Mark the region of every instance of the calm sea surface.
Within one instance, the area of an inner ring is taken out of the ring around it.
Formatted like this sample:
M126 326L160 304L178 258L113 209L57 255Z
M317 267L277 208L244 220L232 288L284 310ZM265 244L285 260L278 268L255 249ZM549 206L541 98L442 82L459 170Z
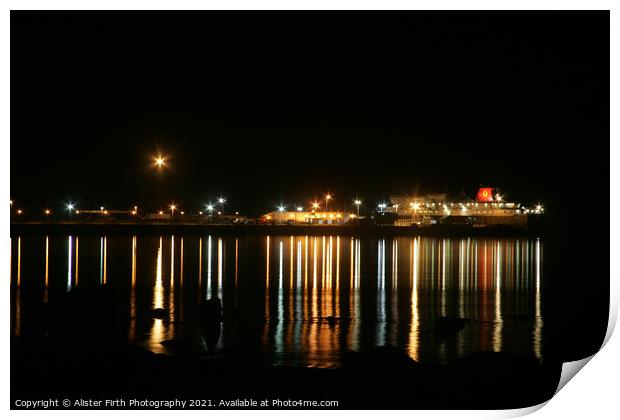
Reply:
M126 318L125 331L128 340L158 353L171 352L166 340L183 338L203 346L197 327L199 303L216 295L223 301L224 319L219 349L251 352L267 363L282 365L337 367L344 352L388 344L404 349L417 362L448 363L471 353L488 350L531 355L544 360L542 301L543 243L538 239L443 239L412 237L377 239L325 236L220 237L216 236L100 236L24 236L11 238L11 334L24 336L46 335L50 320L41 308L62 301L63 295L82 285L101 285L123 291L117 303ZM446 335L437 335L433 320L444 316L471 319L461 331ZM153 317L154 308L162 308L170 315L159 320Z

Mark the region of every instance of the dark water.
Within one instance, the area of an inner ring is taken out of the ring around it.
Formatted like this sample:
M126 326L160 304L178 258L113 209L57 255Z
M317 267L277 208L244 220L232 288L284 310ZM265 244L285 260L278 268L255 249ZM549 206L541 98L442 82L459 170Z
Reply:
M485 350L531 355L544 360L542 296L544 281L542 277L543 241L527 239L443 239L412 237L377 239L330 236L242 237L116 236L98 237L80 236L27 236L11 238L11 334L26 336L46 334L52 322L40 308L59 302L71 290L86 284L100 284L122 290L118 304L127 320L125 333L129 341L159 353L170 351L162 342L185 336L204 346L197 331L198 304L212 296L219 296L223 303L224 320L218 348L251 352L267 363L298 366L337 367L343 352L388 344L404 349L417 362L450 363L462 356ZM433 320L443 316L471 319L461 331L446 336L435 333ZM170 318L156 319L151 314L153 308L165 308Z

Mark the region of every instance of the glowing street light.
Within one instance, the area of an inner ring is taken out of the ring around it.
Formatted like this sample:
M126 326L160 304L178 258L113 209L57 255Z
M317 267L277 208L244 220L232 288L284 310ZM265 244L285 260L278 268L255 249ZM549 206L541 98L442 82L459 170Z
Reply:
M285 211L285 206L281 205L279 207L278 205L278 210L281 214L282 213Z
M226 199L222 197L219 197L218 200L219 205L220 203L221 208L221 212L218 212L218 214L220 214L224 212L224 204L226 203Z
M164 166L166 165L165 159L163 156L159 155L159 156L155 158L154 162L156 166L160 169Z
M44 212L46 216L49 216L51 212L49 209L45 209Z
M66 206L67 210L69 214L70 217L73 211L74 213L75 207L76 206L72 203L68 203Z
M17 212L18 215L21 215L22 214L22 210L20 209L18 209Z
M169 208L170 208L171 212L171 221L173 221L174 215L174 211L176 210L176 206L173 202L173 204L171 204Z
M330 193L327 193L325 197L326 207L325 211L328 211L328 201L332 199L332 197Z
M357 210L357 215L359 218L359 210L360 206L362 203L362 201L358 199L355 199L354 202L355 206L356 204Z
M312 202L312 206L314 210L317 210L319 208L319 204L318 202L314 202L313 204Z
M500 194L496 194L496 200L497 202L501 202L502 200L502 196Z

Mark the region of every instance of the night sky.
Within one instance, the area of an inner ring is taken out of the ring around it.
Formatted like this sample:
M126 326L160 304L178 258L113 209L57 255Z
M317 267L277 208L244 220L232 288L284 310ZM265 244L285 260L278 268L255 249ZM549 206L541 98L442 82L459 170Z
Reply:
M395 193L440 192L473 194L481 185L501 188L506 199L531 204L542 201L549 212L585 208L585 202L600 201L603 212L609 208L609 14L605 12L516 12L500 13L482 12L96 12L58 12L11 12L11 196L23 207L59 206L71 200L81 208L129 208L135 204L153 208L174 201L184 208L197 208L223 194L231 208L253 215L272 210L279 203L304 205L327 191L334 193L337 208L360 196L368 205ZM160 178L148 164L159 149L170 158L170 168Z

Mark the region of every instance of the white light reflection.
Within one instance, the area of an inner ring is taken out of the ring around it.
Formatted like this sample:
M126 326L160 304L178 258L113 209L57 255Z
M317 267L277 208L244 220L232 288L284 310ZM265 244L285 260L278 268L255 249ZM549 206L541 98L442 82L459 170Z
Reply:
M101 237L100 240L100 284L107 284L107 237Z
M289 267L290 265L289 283L289 287L292 293L293 288L294 272L294 239L292 235L290 237L290 247L289 245L290 250ZM293 311L292 305L291 307L291 311Z
M72 247L73 239L71 235L68 238L68 261L67 282L67 290L70 290L72 286Z
M174 235L171 235L171 248L170 277L170 283L171 287L174 287L174 239Z
M180 246L180 282L181 286L183 286L184 276L184 239L182 236Z
M398 328L399 322L398 299L398 241L395 237L392 242L392 271L391 294L391 301L390 306L391 308L389 321L391 324L389 340L390 343L396 343L398 340Z
M266 322L265 323L265 334L264 332L265 338L267 333L270 316L270 301L269 297L270 281L270 238L271 237L267 236L266 241L266 266L265 289L265 318Z
M153 293L153 309L163 308L164 304L163 287L163 259L162 254L163 242L163 238L160 236L157 254L156 271L156 276ZM151 348L160 345L163 340L164 334L164 329L163 320L159 318L153 319L153 323L150 334L150 338Z
M446 257L446 242L445 238L442 242L441 265L441 316L444 317L446 316Z
M199 264L198 281L199 289L198 298L199 303L200 301L200 296L202 292L202 271L203 263L202 242L202 238L199 238Z
M279 243L279 261L278 304L277 323L274 340L276 354L280 355L284 352L283 329L284 320L283 295L283 243L281 240Z
M533 343L535 356L542 362L542 334L543 322L541 312L541 295L540 291L541 275L541 247L540 240L537 238L535 252L536 252L535 267L535 318L533 334Z
M207 241L207 284L206 299L210 299L212 296L211 284L212 280L212 239L209 234Z
M385 239L378 240L378 268L377 287L378 291L377 306L377 324L376 345L386 345L386 311L385 304L386 306L385 285Z
M465 318L464 309L464 297L465 293L464 288L464 279L466 270L465 247L465 240L461 240L459 244L459 255L458 272L459 277L458 281L459 287L458 286L459 300L459 317Z
M223 242L221 238L218 238L218 275L217 294L220 301L223 297Z
M360 346L360 334L362 322L360 311L359 295L360 295L359 283L360 273L360 257L361 253L360 248L360 239L355 239L354 243L352 238L352 245L355 248L353 252L355 262L354 262L352 271L351 304L351 316L353 325L351 327L352 331L349 343L350 348L355 351L359 350Z
M75 286L78 286L79 280L79 237L76 236L76 243L75 250L76 248L75 257Z
M301 328L303 320L302 305L303 296L302 285L302 267L301 263L302 255L302 240L297 240L297 256L296 274L295 301L294 320L295 324L294 333L294 337L295 347L298 352L301 348Z

